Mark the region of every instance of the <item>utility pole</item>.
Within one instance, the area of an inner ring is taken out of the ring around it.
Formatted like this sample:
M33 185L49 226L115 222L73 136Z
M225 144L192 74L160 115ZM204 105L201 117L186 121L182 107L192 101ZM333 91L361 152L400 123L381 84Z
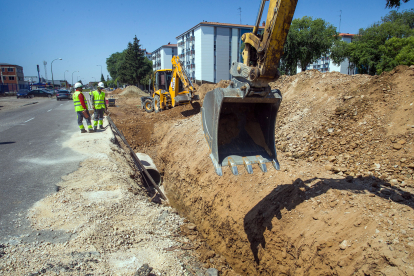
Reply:
M45 87L46 89L47 80L48 82L47 71L47 66L46 68L47 62L45 61L42 63L44 64L45 74Z
M74 71L72 74L72 87L71 87L73 90L73 73L78 72L80 71Z
M62 60L62 58L56 58L58 59L54 59L51 63L51 67L52 79L52 88L54 92L54 85L53 74L53 70L52 66L54 61L57 60Z
M340 33L341 24L341 20L342 10L340 10L340 18L339 27L339 31L338 32Z
M102 65L97 65L95 66L100 66L101 68L101 74L99 78L100 81L102 77Z
M241 21L241 7L239 7L238 10L239 10L240 20L240 26L242 24Z

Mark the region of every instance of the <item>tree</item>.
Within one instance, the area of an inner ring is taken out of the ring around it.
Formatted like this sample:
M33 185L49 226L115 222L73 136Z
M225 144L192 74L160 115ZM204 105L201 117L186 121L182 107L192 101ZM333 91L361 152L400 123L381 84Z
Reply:
M406 65L410 66L410 65L414 64L414 36L406 38L398 38L394 37L387 41L386 41L385 45L380 46L379 50L381 51L382 57L377 67L377 74L381 74L384 71L391 71L395 67L399 65Z
M121 65L124 61L125 60L125 56L126 50L123 50L125 51L113 53L106 61L107 67L107 69L112 79L114 79L118 78L118 72Z
M404 3L406 3L411 0L388 0L387 0L386 7L387 8L394 8L394 7L398 8L400 7L401 1Z
M128 48L126 49L125 58L124 62L121 65L119 69L119 77L121 82L137 85L139 84L141 79L145 77L149 70L152 70L152 65L150 69L144 55L144 51L141 49L141 45L139 45L139 41L135 35L133 43L128 42Z
M105 79L102 73L101 75L101 82L105 82Z
M281 64L282 66L281 71L290 72L288 73L296 72L296 66L299 65L304 72L307 66L323 56L328 54L335 40L337 40L336 31L335 27L321 19L317 19L313 20L312 17L305 16L300 19L293 19L284 48L284 54L282 57L283 62Z
M412 9L401 13L393 11L383 18L382 21L376 23L366 29L360 29L358 34L353 41L347 45L337 43L333 46L332 55L334 62L338 64L346 58L357 67L359 73L364 73L373 75L378 73L378 69L382 72L384 65L380 68L377 68L380 62L385 62L382 58L383 52L379 51L380 47L386 44L387 41L393 38L405 38L414 35L414 30L410 27L414 25L414 10Z

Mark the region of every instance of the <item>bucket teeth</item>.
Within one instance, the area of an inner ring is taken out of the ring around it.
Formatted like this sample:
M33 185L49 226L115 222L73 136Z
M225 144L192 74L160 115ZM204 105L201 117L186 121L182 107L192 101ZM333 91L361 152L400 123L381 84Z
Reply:
M267 172L267 167L264 160L261 156L256 156L256 157L258 161L258 163L260 167L263 172Z
M218 164L214 158L215 157L211 154L210 153L210 157L212 161L217 175L221 176L223 175L222 171L222 167Z
M231 168L231 170L234 175L238 175L238 171L237 166L233 159L230 157L228 157L228 163Z
M273 160L272 163L274 167L276 170L280 170L280 166L278 161L277 160Z
M243 159L243 164L244 162L245 167L249 174L252 174L253 172L252 166L250 160L246 157L241 158Z

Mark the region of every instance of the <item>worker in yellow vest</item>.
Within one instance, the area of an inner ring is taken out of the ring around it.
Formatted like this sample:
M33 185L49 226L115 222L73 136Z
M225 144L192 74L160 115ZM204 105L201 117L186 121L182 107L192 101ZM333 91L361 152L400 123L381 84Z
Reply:
M103 124L103 116L107 109L105 98L105 93L103 90L104 86L104 82L99 82L97 87L97 91L93 91L92 94L92 103L94 110L94 125L93 129L96 131L97 129L98 123L99 121L99 127L100 129L104 129Z
M83 119L85 119L87 123L88 127L88 129L90 133L95 132L92 127L90 115L87 106L87 101L85 97L82 92L83 88L83 86L81 83L77 82L74 86L76 90L73 96L73 100L75 108L76 114L77 112L78 124L82 134L87 132L84 127L83 123Z

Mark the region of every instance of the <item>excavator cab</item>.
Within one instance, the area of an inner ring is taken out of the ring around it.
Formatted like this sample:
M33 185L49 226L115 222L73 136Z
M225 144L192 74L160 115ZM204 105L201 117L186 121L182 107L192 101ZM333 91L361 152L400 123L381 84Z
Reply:
M206 93L202 108L202 119L204 135L210 150L210 156L217 174L222 176L222 166L229 166L234 175L238 175L238 165L243 165L249 174L253 173L253 167L256 163L263 172L267 171L267 163L271 163L276 170L280 169L275 146L275 127L277 114L282 98L280 91L276 89L271 89L269 83L275 81L279 76L278 66L296 6L298 0L269 0L269 5L265 27L259 35L259 27L266 0L262 0L253 33L244 33L241 39L246 44L243 53L243 63L233 62L230 68L230 73L232 77L230 85L226 88L218 88Z

